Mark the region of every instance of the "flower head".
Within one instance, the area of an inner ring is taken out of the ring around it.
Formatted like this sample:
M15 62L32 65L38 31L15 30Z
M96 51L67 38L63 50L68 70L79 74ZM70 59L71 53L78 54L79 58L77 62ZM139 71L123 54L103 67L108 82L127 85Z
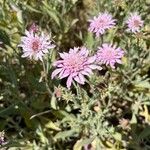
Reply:
M32 32L34 31L28 32L30 31L25 31L26 36L23 36L21 39L21 44L19 46L23 48L23 53L25 53L21 56L24 57L29 57L31 60L32 58L36 60L40 59L42 62L42 58L44 54L48 53L48 49L51 49L55 47L55 45L51 44L50 38L49 36L45 36L43 33L40 35L39 35L35 33Z
M35 23L31 23L33 24L29 27L29 32L34 32L32 33L38 32L38 27Z
M74 80L80 84L84 84L85 82L85 75L88 76L91 74L93 69L102 69L99 66L94 64L94 62L96 59L96 57L94 56L90 57L88 56L89 52L85 47L80 47L82 48L76 47L72 48L74 49L70 49L68 53L64 52L65 53L60 53L60 56L62 59L55 62L54 65L55 67L56 65L57 69L53 71L52 75L52 79L57 75L59 74L59 78L61 79L67 77L68 77L67 82L67 86L69 89L73 81Z
M115 63L117 63L121 64L122 63L121 60L122 56L123 58L124 53L125 52L118 47L117 49L115 45L113 46L110 44L105 43L105 45L104 43L101 48L100 46L99 49L97 53L97 60L99 63L109 65L113 68L115 68Z
M128 26L128 30L134 33L139 32L140 28L142 27L144 22L141 20L141 16L140 16L135 12L133 13L131 13L126 22L127 26Z
M106 30L111 28L115 26L116 23L115 22L116 20L112 18L112 15L106 12L104 13L100 13L98 17L94 17L92 21L91 19L90 22L89 31L95 33L97 37L98 37L103 34L104 34L104 33Z

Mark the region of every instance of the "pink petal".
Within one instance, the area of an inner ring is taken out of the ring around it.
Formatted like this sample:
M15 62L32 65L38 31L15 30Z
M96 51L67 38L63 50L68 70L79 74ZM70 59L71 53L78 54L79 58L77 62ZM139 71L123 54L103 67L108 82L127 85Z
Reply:
M63 74L65 70L64 67L59 74L59 77L60 79Z
M96 69L100 66L94 65L90 65L89 67L92 69Z
M80 73L79 75L78 75L82 85L83 83L84 85L85 80L84 76Z
M78 76L74 77L74 80L81 84L81 82Z
M114 69L115 68L114 63L110 63L110 66Z
M92 74L93 73L91 69L89 68L85 68L84 71L90 73L88 74Z
M93 63L96 59L96 56L93 56L89 58L87 62L89 63Z
M84 71L80 72L84 75L90 76L90 74L88 72Z
M122 64L122 61L120 59L116 59L116 62L120 64Z
M68 76L69 74L69 72L65 70L61 76L60 75L60 79L62 79Z
M80 54L84 56L88 56L89 52L86 48L87 47L82 47L80 53Z
M57 66L62 63L63 63L63 60L57 60L59 61L55 61L53 64L53 66Z
M77 75L79 76L74 77L75 81L76 81L80 84L84 84L85 80L84 76L81 74Z
M30 54L31 53L27 52L25 53L20 57L24 57L22 58L27 57L30 55Z
M51 77L52 79L58 74L62 71L62 68L58 69L57 69L53 71Z
M67 80L66 85L67 83L67 88L71 89L70 88L70 87L73 81L72 75L70 75Z
M56 48L54 47L57 47L53 44L48 47L50 49Z
M67 55L68 54L63 53L59 53L60 57L63 59L65 59Z

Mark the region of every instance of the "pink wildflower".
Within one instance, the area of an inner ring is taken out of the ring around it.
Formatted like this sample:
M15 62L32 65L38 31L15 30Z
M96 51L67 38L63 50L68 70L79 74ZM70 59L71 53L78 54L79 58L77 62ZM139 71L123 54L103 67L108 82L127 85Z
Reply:
M32 33L38 32L38 27L35 23L31 23L33 24L29 27L29 32L34 32Z
M68 53L64 52L65 53L60 53L60 58L61 56L62 60L59 60L54 63L54 66L57 66L57 69L53 71L52 75L52 79L57 75L59 74L59 78L61 79L67 77L68 77L67 82L67 86L69 89L73 81L74 80L80 84L84 84L85 82L85 75L88 76L91 74L93 69L102 69L99 66L94 64L96 57L94 56L90 57L88 56L89 52L85 47L80 47L82 48L76 47L72 48L74 49L70 49Z
M24 57L29 57L31 60L32 58L36 60L40 59L42 62L42 58L44 54L48 53L48 49L51 49L55 47L55 45L51 44L50 38L49 36L45 36L42 32L41 36L40 36L32 31L31 32L27 31L25 31L26 36L24 36L21 38L21 42L22 42L19 46L23 48L23 53L25 53L21 56Z
M134 33L139 32L140 28L142 27L144 22L142 21L140 16L135 12L133 13L131 13L126 22L127 26L128 26L128 30Z
M97 60L99 63L109 65L113 68L115 68L115 63L117 63L121 64L122 63L121 60L122 56L123 58L124 53L125 52L118 47L117 49L115 45L113 47L112 44L106 44L106 43L102 45L102 47L99 47L99 49L97 53Z
M99 13L99 16L98 17L94 17L92 21L91 19L90 22L89 31L95 33L97 37L98 37L103 34L104 34L104 33L106 30L111 28L115 26L116 23L115 22L116 20L112 18L112 15L106 12L104 13Z

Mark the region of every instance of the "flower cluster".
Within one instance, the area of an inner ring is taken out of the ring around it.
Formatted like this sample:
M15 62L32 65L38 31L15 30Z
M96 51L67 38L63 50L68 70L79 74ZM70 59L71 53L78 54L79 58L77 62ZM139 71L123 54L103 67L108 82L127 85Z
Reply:
M112 15L106 12L104 13L100 13L98 17L94 17L93 20L89 20L90 24L89 27L89 31L90 31L96 34L96 37L98 37L103 34L104 34L107 29L110 29L116 25L116 19L113 19ZM139 17L138 13L134 12L135 13L131 13L126 22L127 26L128 26L128 30L134 33L139 32L140 29L143 25L143 20L142 22L140 15Z
M99 66L102 64L108 65L112 68L115 68L115 64L117 63L122 64L121 60L124 55L124 51L119 47L115 45L107 43L103 43L102 46L98 47L97 53L93 55L95 56L90 56L89 54L89 50L85 47L75 47L70 49L68 53L67 52L59 53L61 59L57 61L52 65L56 67L56 68L52 73L51 78L53 79L57 74L60 79L67 78L67 80L66 84L69 89L74 81L75 81L80 84L84 84L86 80L85 76L89 76L94 72L92 71L96 69L100 70L103 69ZM40 59L42 62L44 54L48 53L48 49L52 49L56 46L53 44L51 44L50 36L46 36L42 33L40 36L37 32L38 31L37 27L34 23L29 30L30 31L24 31L26 35L21 38L21 42L22 42L19 46L23 48L23 53L22 57L29 57L31 60L32 58L36 60ZM94 17L94 19L90 20L89 31L95 33L97 38L98 37L103 34L104 34L106 30L113 28L116 24L116 19L113 19L112 15L106 12L104 13L100 13L98 17ZM141 27L143 26L143 21L142 21L140 16L136 13L131 13L126 22L127 26L128 26L128 30L134 33L139 32Z

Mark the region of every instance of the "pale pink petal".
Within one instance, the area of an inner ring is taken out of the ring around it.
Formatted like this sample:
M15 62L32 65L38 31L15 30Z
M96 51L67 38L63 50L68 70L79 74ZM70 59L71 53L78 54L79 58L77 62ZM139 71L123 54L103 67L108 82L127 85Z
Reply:
M74 80L78 82L80 84L85 84L80 80L79 76L75 76L77 77L74 77Z
M67 88L69 88L69 90L71 85L73 81L73 79L71 75L70 75L67 80L66 85L67 83Z
M62 68L58 69L57 69L53 71L51 77L52 79L58 74L62 71Z
M89 63L93 63L96 59L96 56L93 56L89 58L87 62Z
M65 70L61 76L60 74L60 79L62 79L68 76L69 76L70 73L69 72Z
M80 80L83 85L85 81L85 80L84 76L80 73L79 72L79 76L78 74Z

